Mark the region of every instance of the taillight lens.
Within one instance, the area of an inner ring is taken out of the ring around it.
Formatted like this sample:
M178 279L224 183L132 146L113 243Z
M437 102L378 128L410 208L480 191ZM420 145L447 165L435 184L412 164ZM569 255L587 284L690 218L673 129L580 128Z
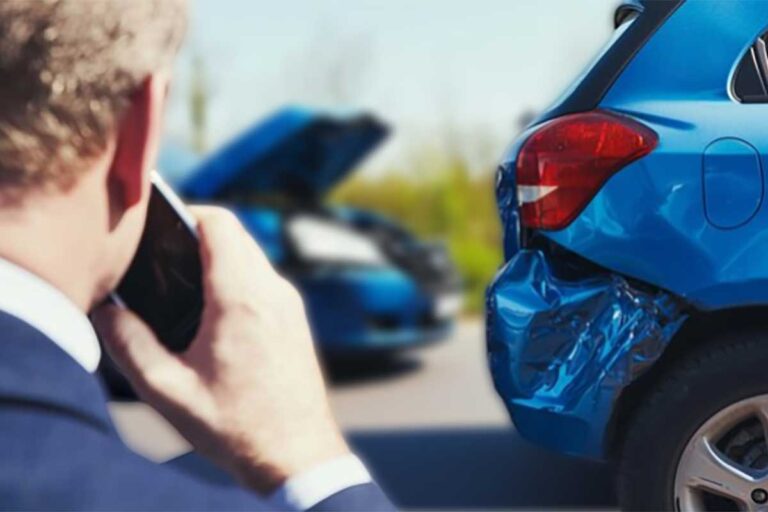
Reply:
M629 118L602 111L594 111L564 116L548 123L528 138L518 154L516 174L517 190L521 221L524 226L538 229L555 230L564 228L574 220L611 176L631 162L651 152L658 144L658 137L651 129Z

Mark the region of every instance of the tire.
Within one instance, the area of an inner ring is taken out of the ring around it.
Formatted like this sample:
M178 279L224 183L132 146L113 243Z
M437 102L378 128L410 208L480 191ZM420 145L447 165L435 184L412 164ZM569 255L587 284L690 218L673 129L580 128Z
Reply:
M768 400L768 335L751 333L735 335L729 339L711 340L702 344L670 365L662 374L631 416L619 454L618 491L620 505L623 510L682 510L692 503L679 497L694 494L702 509L727 509L721 497L695 485L681 485L693 481L689 471L701 472L701 464L691 464L691 451L706 439L713 439L713 443L722 443L723 453L730 453L736 461L736 449L743 450L743 445L734 447L735 429L750 426L749 432L756 432L753 419L746 416L718 440L705 429L714 424L725 433L724 418L731 423L731 417L741 404L758 400ZM768 451L764 434L762 441L755 441L755 450ZM768 431L768 422L762 421L762 432Z

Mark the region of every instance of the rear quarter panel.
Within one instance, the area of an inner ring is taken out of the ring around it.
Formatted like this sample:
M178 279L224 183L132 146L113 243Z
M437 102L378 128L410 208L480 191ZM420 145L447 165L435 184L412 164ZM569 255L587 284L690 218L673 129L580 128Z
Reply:
M636 55L602 101L599 107L635 118L658 132L660 143L654 152L617 173L567 229L543 234L567 248L611 270L670 291L705 309L768 303L768 213L763 200L768 150L768 104L740 104L729 95L728 84L741 56L768 25L768 1L691 1L682 5ZM726 229L715 226L705 214L702 159L705 149L715 140L728 136L747 141L760 155L759 190L749 190L751 196L760 198L753 214L744 224Z

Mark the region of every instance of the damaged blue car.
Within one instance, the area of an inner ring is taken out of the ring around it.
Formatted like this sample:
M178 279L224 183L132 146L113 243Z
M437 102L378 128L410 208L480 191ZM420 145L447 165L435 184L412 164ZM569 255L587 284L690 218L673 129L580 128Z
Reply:
M498 171L497 197L504 230L505 260L487 294L487 339L489 363L495 384L521 436L566 454L616 462L620 503L624 510L762 510L768 503L768 209L765 200L768 135L764 127L768 109L768 1L669 0L628 2L616 11L616 31L606 47L568 91L522 133L505 155Z
M461 307L461 279L445 247L439 243L421 240L394 221L369 210L326 204L326 198L331 189L345 178L387 137L389 127L372 115L358 112L336 113L298 107L280 109L198 163L189 162L182 154L165 151L159 165L182 196L190 202L218 203L231 209L263 248L273 264L296 285L302 295L319 349L328 357L333 359L375 357L446 338Z

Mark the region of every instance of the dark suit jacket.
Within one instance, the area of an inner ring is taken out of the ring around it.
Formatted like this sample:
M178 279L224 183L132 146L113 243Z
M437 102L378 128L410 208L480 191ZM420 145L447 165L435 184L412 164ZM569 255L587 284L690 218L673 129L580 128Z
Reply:
M225 511L265 509L264 502L253 494L235 486L200 478L170 466L155 464L130 451L119 438L108 414L105 394L97 377L88 373L49 339L27 324L0 311L0 509L11 510L210 510ZM311 510L393 510L392 506L374 483L347 488L320 503Z

